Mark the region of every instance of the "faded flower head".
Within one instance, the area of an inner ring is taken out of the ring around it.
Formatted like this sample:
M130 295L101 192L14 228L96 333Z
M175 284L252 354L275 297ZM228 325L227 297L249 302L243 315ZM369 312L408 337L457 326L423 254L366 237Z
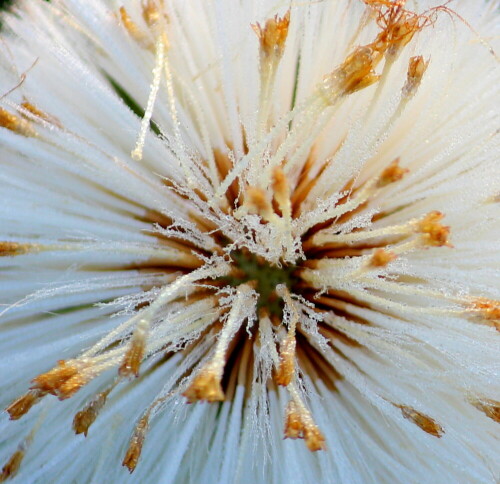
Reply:
M334 0L276 3L251 0L25 1L4 17L0 63L0 174L1 394L0 481L34 482L383 483L494 483L500 474L498 462L500 297L498 124L499 68L494 44L498 2L470 0L442 5L430 1Z

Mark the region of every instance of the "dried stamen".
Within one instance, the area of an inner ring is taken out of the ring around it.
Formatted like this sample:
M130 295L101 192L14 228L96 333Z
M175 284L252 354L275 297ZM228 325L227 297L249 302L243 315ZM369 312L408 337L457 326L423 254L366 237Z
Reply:
M223 401L225 397L221 384L222 374L217 366L217 365L212 364L200 370L183 394L187 399L189 403L191 403L202 400L210 402Z
M295 336L296 328L299 318L297 309L286 286L280 285L277 289L278 294L285 300L285 308L288 312L290 317L288 332L281 345L279 355L279 364L275 376L275 380L278 385L287 386L290 384L295 375L295 360L296 340Z
M419 427L427 433L435 437L440 438L445 432L442 426L438 424L435 420L428 416L408 406L404 405L396 405L396 407L400 408L402 413L405 418L410 420Z
M379 80L379 76L375 74L374 69L381 60L381 56L379 52L375 50L370 46L359 47L346 58L342 64L330 74L325 77L321 87L321 91L328 103L332 105L336 103L337 99L341 96L348 95L365 88L375 83Z
M139 420L139 421L130 440L128 448L125 456L122 462L122 465L128 468L129 472L132 473L135 469L141 454L145 436L149 427L149 415L147 414Z
M274 18L268 19L263 27L258 23L251 25L257 35L260 43L261 52L266 58L273 57L280 58L283 53L286 40L288 33L288 29L290 21L290 10L288 10L286 14L282 17L275 16Z
M409 170L400 167L399 164L400 159L396 158L382 173L377 183L379 187L382 187L400 180L403 178L405 174L409 172Z
M444 246L453 247L449 240L450 227L441 225L439 222L444 216L441 212L433 211L423 218L417 225L417 230L423 234L423 240L425 244L432 246L442 247Z
M201 400L210 401L220 401L224 400L224 393L222 389L221 382L226 362L226 353L230 342L246 317L241 315L246 313L249 309L255 309L256 303L256 294L253 290L250 284L239 284L235 300L220 333L215 349L214 354L210 361L196 374L183 394L187 399L189 403Z
M415 94L417 90L420 85L422 78L428 66L428 62L424 60L423 56L416 56L410 58L408 67L407 78L406 82L403 88L403 97L407 98L411 97Z
M89 428L95 421L100 411L105 405L107 397L111 390L110 388L108 390L101 392L95 397L80 411L76 414L73 420L73 429L77 435L78 434L83 433L86 437Z
M493 327L498 331L500 331L500 301L491 300L486 298L476 298L468 303L468 307L467 310L468 312L477 314L482 320L486 324Z
M141 363L144 357L146 346L146 342L149 329L149 323L147 319L141 319L134 331L130 342L120 367L119 368L119 375L123 377L128 377L133 376L138 377Z
M276 167L273 172L273 181L272 185L274 197L282 214L285 219L291 219L291 197L289 184L287 179L281 167Z
M17 399L6 408L6 410L9 414L11 420L18 420L23 416L37 403L38 403L45 394L43 391L38 390L29 390L28 392Z
M9 479L14 477L18 472L25 455L24 449L19 449L14 452L5 465L4 465L0 474L0 482L3 482Z
M375 267L384 267L386 266L397 257L394 252L383 249L377 249L373 254L370 260L370 266Z
M36 131L33 129L28 121L21 118L0 107L0 126L16 133L27 137L31 137L36 136Z
M54 117L46 113L31 103L25 100L21 104L21 109L17 110L26 118L31 119L33 118L28 118L26 112L38 119L59 127L62 127L60 121Z
M325 449L325 439L323 435L312 419L310 414L305 407L294 400L291 400L288 404L286 409L285 424L285 431L284 429L285 438L298 439L304 439L309 450L313 452Z
M274 213L271 203L268 198L264 190L256 187L248 187L245 194L245 204L248 208L248 212L260 215L264 220L269 221L273 219Z
M0 241L0 257L8 257L25 254L32 251L36 247L32 244L26 244L14 242L4 241Z
M57 395L59 392L61 385L79 373L78 366L72 361L58 360L58 366L49 371L38 376L32 380L33 384L33 389L37 389L50 394Z
M498 423L500 423L500 402L494 400L488 399L471 399L471 403L479 410L483 412L486 416Z
M85 362L74 360L65 361L60 359L58 366L47 372L38 376L32 380L33 385L32 389L55 395L61 400L69 398L92 379L95 375L91 368Z

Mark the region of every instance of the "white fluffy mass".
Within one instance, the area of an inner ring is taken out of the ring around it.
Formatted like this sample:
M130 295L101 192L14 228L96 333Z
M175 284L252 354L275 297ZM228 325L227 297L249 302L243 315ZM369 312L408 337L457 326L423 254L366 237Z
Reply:
M5 409L34 386L31 380L57 366L60 360L75 362L88 379L69 399L48 390L23 418L11 422L8 412L0 413L0 470L17 451L24 457L15 472L4 466L0 478L21 484L47 483L368 484L496 484L500 478L499 451L500 204L499 119L498 1L478 0L451 1L439 10L437 0L408 0L403 7L430 20L391 58L386 51L374 69L373 84L349 91L342 68L359 46L371 45L382 29L376 14L395 8L396 2L373 0L311 0L278 2L266 0L19 0L1 16L0 47L0 406ZM234 252L250 255L273 268L294 267L300 282L275 284L282 307L281 323L261 311L259 285L231 282ZM301 440L283 439L289 401L322 433L325 448L312 453ZM291 12L284 50L264 61L259 35L269 19L281 20ZM213 371L224 384L224 401L186 403L186 395L204 371ZM110 392L86 438L72 429L73 418L95 395L109 388ZM150 407L149 427L136 468L131 473L121 465L139 420ZM138 379L116 376L134 340L146 341ZM278 386L275 379L288 337L298 345L291 384ZM417 55L428 63L418 86L409 94L407 64ZM405 174L387 185L380 177L396 158ZM425 237L450 227L447 243L424 245ZM384 247L394 258L377 266L373 261L375 248ZM442 212L444 220L422 229L426 214ZM286 191L273 181L279 168L286 180ZM147 21L148 8L162 18ZM311 182L301 199L305 177Z

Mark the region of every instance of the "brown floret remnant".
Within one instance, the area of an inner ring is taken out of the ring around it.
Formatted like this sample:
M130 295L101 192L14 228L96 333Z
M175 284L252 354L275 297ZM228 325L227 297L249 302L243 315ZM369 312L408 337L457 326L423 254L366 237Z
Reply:
M449 241L450 227L448 226L444 226L439 222L444 216L440 211L433 211L426 215L418 224L418 231L422 234L424 243L430 246L441 247L445 246L449 247L453 247Z
M405 418L411 421L427 433L440 439L445 432L442 426L438 424L435 420L428 416L422 413L417 411L411 407L404 405L395 405L400 409L402 413Z
M218 371L215 370L210 367L206 367L201 370L193 379L189 387L185 390L183 394L187 399L190 404L197 401L205 401L212 402L223 401L225 397L221 384L221 376Z
M284 49L286 40L288 33L288 29L290 21L290 10L288 10L286 14L281 18L277 16L267 20L264 26L262 26L258 23L251 25L258 38L260 43L261 53L266 57L276 56L278 59L282 56Z
M130 440L128 449L123 461L122 465L128 468L129 472L132 473L135 469L142 451L142 449L147 431L149 427L149 415L144 415L139 421Z
M285 421L285 438L298 439L296 438L304 439L309 450L314 452L325 449L325 438L317 426L312 419L309 413L303 409L292 400L287 405Z

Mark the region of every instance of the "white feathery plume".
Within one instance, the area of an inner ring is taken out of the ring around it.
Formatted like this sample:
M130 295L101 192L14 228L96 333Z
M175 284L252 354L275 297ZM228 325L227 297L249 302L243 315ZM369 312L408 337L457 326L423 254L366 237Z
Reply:
M2 17L0 71L0 406L0 481L27 484L43 482L266 483L496 483L500 477L498 456L500 409L500 294L498 120L500 73L497 51L499 8L497 0L469 0L441 3L431 0L340 0L268 2L261 0L144 0L137 2L106 0L19 0Z

